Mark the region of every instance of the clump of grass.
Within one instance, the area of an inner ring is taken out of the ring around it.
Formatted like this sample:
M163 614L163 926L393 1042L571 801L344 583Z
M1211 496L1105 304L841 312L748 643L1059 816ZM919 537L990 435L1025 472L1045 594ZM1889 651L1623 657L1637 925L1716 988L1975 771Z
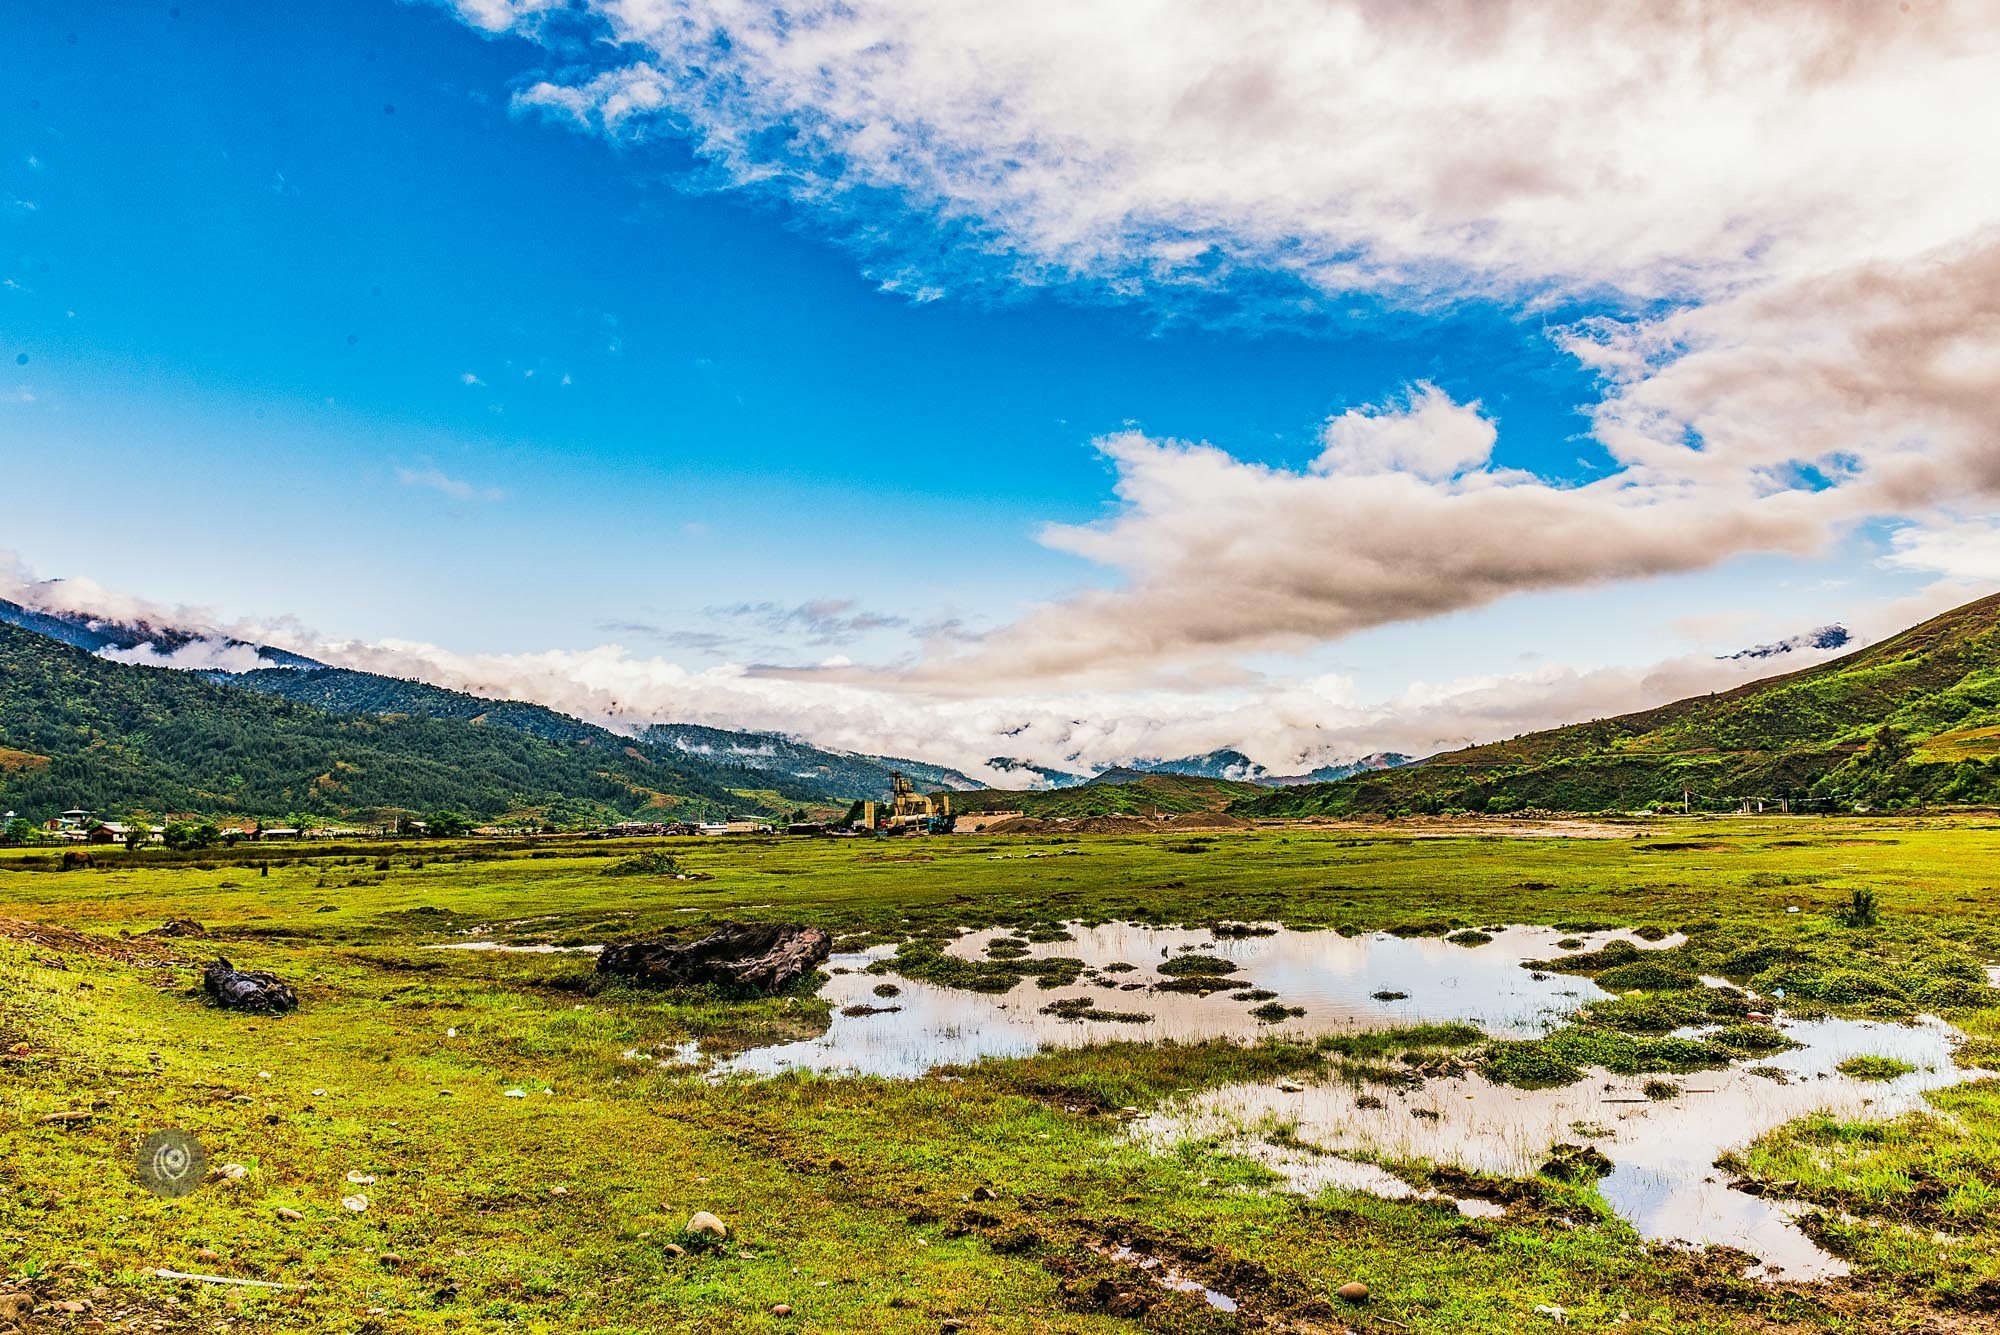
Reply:
M1583 1077L1585 1067L1599 1067L1620 1075L1692 1071L1726 1066L1735 1056L1729 1049L1706 1040L1665 1037L1642 1037L1580 1025L1562 1029L1542 1039L1502 1041L1488 1047L1480 1066L1490 1080L1523 1088L1544 1088L1570 1084Z
M1379 1001L1388 1002L1408 999L1409 993L1388 989L1383 989L1371 993L1372 998Z
M1848 904L1836 918L1842 926L1854 929L1872 928L1879 925L1880 918L1876 892L1867 888L1857 888L1852 891Z
M1682 1091L1682 1087L1671 1081L1659 1079L1651 1079L1642 1084L1642 1092L1647 1099L1654 1101L1664 1101L1677 1097Z
M1151 1014L1136 1012L1122 1012L1099 1008L1089 997L1077 997L1058 1000L1042 1007L1040 1012L1068 1021L1092 1020L1105 1022L1146 1023L1152 1019Z
M1449 942L1460 946L1473 947L1489 944L1494 938L1486 932L1474 929L1465 929L1451 933L1445 939Z
M1850 1057L1835 1068L1842 1073L1856 1079L1875 1081L1885 1081L1913 1073L1917 1068L1912 1064L1889 1057L1872 1055Z
M1263 1023L1276 1023L1306 1014L1303 1007L1287 1006L1280 1002L1271 1001L1253 1008L1249 1013Z
M945 954L941 943L933 938L913 938L899 946L891 968L905 977L957 989L989 993L1008 992L1025 977L1036 977L1041 988L1055 988L1073 984L1085 969L1082 961L1071 957L971 961Z
M1621 992L1641 991L1650 992L1683 991L1699 987L1699 979L1693 974L1660 960L1642 959L1614 966L1599 973L1597 979L1599 985L1610 991Z
M678 857L662 851L647 851L623 859L603 869L602 876L679 876L684 872Z
M1213 978L1222 977L1237 972L1239 967L1235 962L1209 955L1197 954L1186 954L1167 960L1158 966L1157 972L1164 976Z
M1660 941L1670 934L1668 929L1652 924L1644 924L1633 929L1633 934L1643 940L1650 942Z

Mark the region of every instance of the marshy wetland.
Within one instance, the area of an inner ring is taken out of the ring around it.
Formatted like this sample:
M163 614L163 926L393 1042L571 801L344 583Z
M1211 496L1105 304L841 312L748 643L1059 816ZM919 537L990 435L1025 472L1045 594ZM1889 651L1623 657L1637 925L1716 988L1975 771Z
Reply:
M1562 824L1301 826L1202 837L676 842L677 875L605 875L636 852L607 842L286 849L55 872L29 854L0 863L0 1283L38 1306L35 1329L454 1330L1979 1330L2000 1310L2000 1102L1994 1087L2000 822L1844 819ZM821 973L776 997L607 983L588 947L737 920L812 923L836 936ZM225 1013L190 993L216 954L289 980L302 1005L280 1018ZM188 1131L221 1173L177 1200L148 1193L131 1167L139 1144L162 1127ZM700 1210L724 1220L727 1238L684 1232ZM159 1270L287 1286L266 1288L158 1277ZM170 919L198 923L203 936L154 934Z

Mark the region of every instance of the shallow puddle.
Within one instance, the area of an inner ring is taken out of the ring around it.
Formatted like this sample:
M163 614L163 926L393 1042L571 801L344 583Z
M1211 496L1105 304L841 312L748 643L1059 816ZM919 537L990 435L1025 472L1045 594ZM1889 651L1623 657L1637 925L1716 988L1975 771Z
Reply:
M1714 1160L1782 1124L1818 1111L1846 1118L1888 1118L1921 1106L1923 1093L1967 1078L1950 1061L1959 1033L1935 1019L1911 1026L1829 1018L1780 1024L1797 1049L1672 1079L1680 1092L1662 1100L1646 1097L1647 1077L1591 1076L1569 1087L1531 1092L1492 1084L1474 1073L1433 1077L1418 1088L1352 1087L1345 1083L1244 1085L1213 1091L1133 1123L1131 1135L1161 1151L1189 1140L1211 1142L1264 1163L1295 1191L1360 1190L1392 1198L1429 1197L1370 1160L1425 1160L1500 1177L1531 1177L1558 1143L1593 1145L1614 1165L1598 1186L1607 1202L1648 1240L1734 1247L1760 1259L1752 1274L1796 1280L1844 1275L1846 1266L1814 1245L1795 1224L1798 1207L1733 1190ZM1003 946L1021 958L1075 957L1088 971L1073 985L1044 989L1031 976L1003 994L972 993L865 970L894 954L886 947L832 957L823 995L835 1008L829 1030L818 1038L755 1049L710 1068L715 1076L803 1071L913 1078L937 1067L1111 1041L1252 1040L1447 1022L1469 1023L1496 1037L1538 1037L1605 992L1586 976L1537 973L1522 965L1626 939L1645 949L1677 946L1678 936L1648 944L1624 932L1573 934L1582 944L1561 950L1562 932L1536 927L1494 928L1487 943L1279 930L1257 936L1114 924L1071 928L1074 940ZM1225 961L1227 987L1204 995L1157 989L1190 971L1162 964L1192 956ZM1888 1081L1860 1081L1835 1069L1853 1056L1891 1056L1917 1069ZM990 930L963 934L947 952L968 960L993 958L986 948L1011 933ZM1469 1216L1500 1213L1491 1202L1454 1201ZM1260 1020L1255 1007L1284 1006L1283 1016Z
M1498 929L1488 944L1464 946L1439 939L1276 930L1270 935L1218 938L1208 930L1111 924L1071 928L1074 940L1029 944L1025 958L1075 957L1093 971L1074 985L1045 990L1029 977L1004 994L980 994L861 971L893 950L834 956L826 967L836 972L820 995L834 1004L833 1025L819 1038L749 1051L718 1069L760 1074L797 1070L912 1078L936 1067L1110 1041L1191 1041L1311 1035L1437 1022L1466 1022L1499 1037L1540 1037L1581 1006L1609 995L1584 976L1533 974L1523 961L1564 955L1555 944L1566 935L1544 927ZM1153 990L1168 979L1158 967L1183 955L1209 956L1233 964L1228 987L1205 996ZM988 943L1011 934L989 930L962 935L947 951L963 959L984 959ZM1145 1017L1141 1019L1072 1018L1045 1009L1064 1002L1090 1001L1098 1011ZM1272 1002L1304 1013L1266 1021L1251 1012ZM1626 932L1580 936L1589 950L1615 939L1636 940ZM1276 996L1238 1000L1230 994L1250 989ZM894 996L877 996L875 988L886 981L900 989Z
M1476 1075L1434 1078L1411 1090L1329 1083L1288 1090L1272 1084L1226 1087L1134 1124L1133 1135L1161 1150L1190 1139L1209 1140L1268 1165L1294 1189L1313 1194L1328 1187L1378 1189L1356 1178L1340 1151L1393 1160L1429 1160L1498 1176L1523 1177L1533 1174L1556 1143L1591 1144L1613 1162L1598 1188L1608 1203L1646 1239L1737 1247L1761 1260L1754 1273L1788 1280L1844 1275L1846 1266L1814 1245L1794 1224L1797 1207L1729 1189L1729 1174L1713 1166L1716 1158L1795 1118L1822 1111L1843 1118L1888 1118L1922 1106L1923 1093L1967 1078L1950 1060L1958 1032L1935 1020L1909 1026L1828 1018L1780 1024L1797 1049L1718 1070L1670 1077L1682 1090L1671 1099L1649 1100L1642 1088L1651 1077L1616 1077L1599 1072L1567 1088L1530 1091L1494 1085ZM1918 1068L1891 1081L1864 1081L1838 1073L1838 1063L1863 1054L1894 1057ZM1357 1105L1361 1092L1381 1100L1380 1108Z

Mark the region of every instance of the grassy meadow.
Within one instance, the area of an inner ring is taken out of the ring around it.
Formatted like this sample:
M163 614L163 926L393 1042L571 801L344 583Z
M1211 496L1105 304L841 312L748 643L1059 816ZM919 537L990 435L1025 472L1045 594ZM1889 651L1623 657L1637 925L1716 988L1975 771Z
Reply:
M1049 839L659 841L688 874L604 874L641 850L605 841L244 848L198 860L101 852L92 868L58 872L53 852L0 854L0 1331L23 1294L39 1330L639 1331L1517 1331L1562 1327L1636 1332L2000 1330L2000 1093L1978 1081L1930 1095L1930 1110L1879 1125L1809 1117L1736 1152L1730 1167L1814 1208L1807 1231L1855 1268L1854 1279L1790 1286L1739 1279L1743 1258L1646 1246L1571 1174L1509 1186L1499 1219L1335 1189L1311 1199L1268 1189L1268 1171L1200 1144L1157 1156L1127 1141L1124 1113L1234 1080L1313 1077L1450 1046L1458 1059L1520 1084L1570 1080L1592 1065L1673 1072L1731 1059L1660 1035L1704 1007L1694 974L1787 988L1788 1010L1894 1017L1940 1012L1975 1036L1960 1064L2000 1060L2000 1025L1980 969L2000 956L2000 821L1884 818L1698 819L1543 827L1434 822L1274 827L1245 833ZM903 942L909 969L936 968L938 934L960 927L1121 920L1173 925L1272 919L1294 927L1437 934L1512 922L1688 932L1650 974L1615 977L1620 960L1580 961L1622 995L1537 1044L1425 1032L1240 1046L1108 1044L897 1080L791 1077L720 1082L623 1055L689 1042L718 1053L822 1032L829 1012L809 991L767 999L599 986L589 956L423 950L483 925L497 941L580 945L733 919L819 923L844 943ZM280 1019L223 1013L198 996L200 964L218 954L292 982L303 1006ZM179 1200L152 1195L134 1179L136 1146L163 1126L194 1133L221 1174ZM1121 1241L1239 1299L1233 1314L1164 1288L1110 1252ZM720 1246L682 1231L704 1209L730 1226ZM156 1268L267 1282L270 1289L158 1278ZM205 937L147 934L184 918ZM1370 1286L1365 1304L1334 1296L1350 1280ZM1389 1166L1420 1183L1435 1165Z

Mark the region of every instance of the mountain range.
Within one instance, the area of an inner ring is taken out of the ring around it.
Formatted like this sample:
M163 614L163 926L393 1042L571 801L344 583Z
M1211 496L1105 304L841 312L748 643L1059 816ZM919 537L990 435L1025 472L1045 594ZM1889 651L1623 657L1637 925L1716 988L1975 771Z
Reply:
M780 735L659 723L628 737L540 705L479 697L422 682L327 666L291 651L229 640L271 666L243 672L187 672L108 661L103 654L148 646L168 654L206 637L172 628L43 611L0 599L0 805L39 815L79 803L96 808L338 816L451 808L485 819L516 815L566 822L615 816L708 818L733 814L786 815L802 807L843 807L855 797L886 797L897 769L925 788L973 789L977 782L956 770L912 760L821 749Z
M0 601L0 805L39 815L73 805L242 814L352 816L451 808L480 819L515 817L570 823L618 816L695 817L838 809L857 797L887 797L895 770L925 790L955 792L959 809L1033 808L1053 815L1229 809L1252 816L1540 808L1587 811L1687 804L1712 808L1765 799L1811 807L2000 801L2000 596L1968 604L1901 635L1800 671L1618 717L1571 725L1417 760L1386 753L1282 777L1233 748L1089 775L998 757L992 767L1032 776L1040 794L984 789L965 773L914 759L830 750L782 735L661 721L627 735L529 702L490 699L425 683L327 665L282 648L227 640L230 660L260 664L245 671L183 671L110 660L134 649L171 653L214 637L144 622L121 622ZM1852 642L1844 627L1831 626L1732 657L1770 658Z
M1967 604L1884 641L1795 672L1613 718L1598 719L1441 754L1395 769L1258 796L1231 807L1238 815L1277 816L1409 811L1624 810L1666 806L1716 809L1763 801L1813 809L2000 802L2000 595Z

